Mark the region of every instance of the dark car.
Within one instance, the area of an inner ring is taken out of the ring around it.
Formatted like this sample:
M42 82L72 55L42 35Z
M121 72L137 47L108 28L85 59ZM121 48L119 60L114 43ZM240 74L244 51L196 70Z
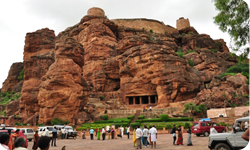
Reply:
M192 128L192 133L196 134L196 136L204 135L205 136L209 136L210 132L210 129L212 125L216 130L219 133L226 132L226 128L224 126L220 126L220 125L214 122L208 121L202 121L198 122L194 122Z
M0 136L3 134L8 134L8 130L0 130ZM14 133L16 132L13 130L11 130L11 134Z

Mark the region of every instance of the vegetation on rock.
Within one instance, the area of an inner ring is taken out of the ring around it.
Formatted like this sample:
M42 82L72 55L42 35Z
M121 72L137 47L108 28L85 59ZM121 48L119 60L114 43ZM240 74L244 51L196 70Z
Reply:
M21 97L21 93L17 93L6 91L8 92L0 93L0 104L2 105L6 105L11 101L19 99Z
M55 118L51 120L51 124L53 125L60 124L64 124L62 125L67 124L65 125L69 124L69 121L64 121L60 119L56 118Z

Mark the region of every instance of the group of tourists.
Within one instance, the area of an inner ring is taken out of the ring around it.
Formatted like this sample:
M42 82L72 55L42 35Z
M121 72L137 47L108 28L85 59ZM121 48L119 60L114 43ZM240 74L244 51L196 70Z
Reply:
M147 149L147 145L151 144L151 148L156 148L157 131L157 130L154 125L151 127L147 128L146 124L145 126L144 124L144 128L141 129L139 126L136 126L133 132L133 141L134 147L142 149L142 143Z
M115 126L110 127L108 124L108 126L100 128L95 128L95 131L91 126L91 129L89 131L90 135L90 139L93 140L94 140L94 134L95 132L95 137L97 137L97 140L100 140L102 135L102 140L105 140L106 139L106 135L107 135L107 139L117 139L118 137L122 138L124 134L125 131L125 135L126 133L129 140L129 134L130 128L129 126L125 128L123 127L122 126L116 129ZM82 131L82 139L86 139L85 135L85 131Z
M177 126L179 127L176 129L176 125L174 123L174 126L170 132L172 134L173 140L173 145L183 145L183 132L181 128L181 126ZM189 126L187 130L188 135L187 146L193 146L191 139L191 130ZM178 137L177 139L177 143L176 140L176 133L177 132Z

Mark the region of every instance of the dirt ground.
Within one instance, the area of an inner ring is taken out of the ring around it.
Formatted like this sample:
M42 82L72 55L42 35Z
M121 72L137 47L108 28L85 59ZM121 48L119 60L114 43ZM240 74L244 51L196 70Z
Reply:
M124 138L120 138L112 140L107 140L107 139L103 141L101 140L97 140L96 136L95 138L94 136L94 140L90 140L89 136L85 137L88 139L80 139L80 137L77 137L77 139L72 139L57 140L57 146L55 147L50 147L50 150L61 150L61 149L64 145L66 146L66 150L133 150L137 148L133 147L132 137L131 135L129 140L126 135L122 137ZM208 137L202 137L204 136L196 137L196 136L192 134L192 140L193 146L187 146L187 133L184 133L184 145L178 145L180 146L174 145L172 144L173 140L171 134L159 134L157 140L157 149L179 150L208 150ZM28 150L32 150L32 148L33 142L29 142ZM143 145L142 149L146 149L150 149L150 146L147 147L149 148L145 148Z

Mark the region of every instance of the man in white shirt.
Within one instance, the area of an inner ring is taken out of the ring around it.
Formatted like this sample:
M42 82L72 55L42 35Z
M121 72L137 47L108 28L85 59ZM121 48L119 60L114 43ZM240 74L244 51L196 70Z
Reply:
M61 130L62 138L63 140L65 137L65 130L63 126Z
M143 135L142 131L141 131L140 127L137 127L136 132L135 130L136 134L137 145L137 149L140 148L141 149L142 148L141 143L141 138Z
M48 136L49 138L49 130L48 126L45 130L45 136Z
M102 137L104 141L105 139L105 135L106 137L104 126L102 129Z
M152 142L151 148L154 148L152 147L156 148L156 144L157 134L157 128L156 130L155 125L153 125L151 129L150 128L149 133L151 138L151 142Z
M120 127L121 133L121 137L122 137L124 132L124 128L122 126Z
M149 132L146 125L144 125L143 135L144 145L145 143L145 148L147 148L147 142L148 132Z
M129 139L130 126L127 127L127 131L128 139Z

